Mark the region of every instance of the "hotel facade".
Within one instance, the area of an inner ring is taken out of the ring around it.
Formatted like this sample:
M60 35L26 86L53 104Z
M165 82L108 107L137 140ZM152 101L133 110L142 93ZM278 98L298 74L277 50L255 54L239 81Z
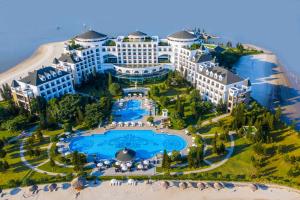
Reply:
M115 78L136 81L141 81L148 79L165 76L171 70L176 70L182 73L186 79L194 85L200 92L202 98L216 104L220 102L227 103L229 112L238 103L243 102L247 103L249 100L251 88L249 80L241 78L223 67L218 66L208 49L202 43L201 36L188 31L180 31L172 34L161 40L158 36L150 36L140 31L136 31L131 33L126 36L108 37L107 35L91 30L76 36L65 44L64 52L61 57L54 60L54 66L59 69L71 73L75 85L80 83L94 73L100 73L109 71Z
M18 87L22 85L21 90L31 88L33 96L43 96L48 100L66 93L74 93L73 85L79 85L95 73L102 73L109 72L118 79L139 82L149 79L165 77L169 71L178 71L182 73L186 79L198 89L203 99L216 104L220 102L227 103L229 112L238 103L243 102L247 103L249 99L251 88L249 80L240 77L226 69L218 65L208 49L202 43L200 35L187 31L180 31L172 34L161 40L158 36L150 36L140 31L133 32L125 36L109 37L105 34L91 30L78 35L65 43L64 52L59 58L54 58L53 63L55 69L55 73L62 73L69 79L65 79L69 88L60 93L56 85L51 88L49 93L43 93L38 85L23 80L13 81L12 90L15 93L21 89ZM18 99L17 102L22 102Z

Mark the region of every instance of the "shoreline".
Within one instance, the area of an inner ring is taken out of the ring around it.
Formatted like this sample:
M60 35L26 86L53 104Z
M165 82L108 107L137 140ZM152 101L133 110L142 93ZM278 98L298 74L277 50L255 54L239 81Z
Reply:
M254 45L250 44L242 44L246 47L264 51L264 53L255 55L243 56L237 64L236 63L235 69L242 75L247 74L251 80L253 89L251 96L261 104L269 109L273 110L280 105L282 109L282 118L286 123L291 124L293 120L295 120L297 129L300 129L300 118L299 120L300 112L300 95L299 91L290 79L284 66L280 62L275 54L270 51Z
M10 84L13 79L17 79L20 77L26 76L28 72L29 72L42 67L42 65L48 65L52 64L53 58L56 57L60 56L61 53L63 53L63 47L64 41L60 42L57 42L47 43L40 46L36 49L32 55L16 65L1 73L0 74L0 85L7 83L10 85Z
M186 189L179 189L178 184L182 181L169 181L171 184L169 188L165 189L161 186L160 181L156 181L151 184L147 184L143 181L138 181L137 185L128 185L127 182L121 181L121 186L110 186L109 181L98 182L94 185L93 181L88 182L88 186L80 192L77 199L85 200L94 199L104 199L119 200L123 199L140 200L142 195L144 200L160 199L173 200L191 199L204 200L208 199L215 200L219 199L228 200L255 200L259 199L266 200L276 200L278 199L295 200L300 198L300 191L289 187L271 184L258 184L258 190L252 191L250 185L253 183L243 182L224 182L225 188L218 190L211 187L201 190L194 185L199 181L189 181L185 181L193 183L193 187L190 186ZM28 187L20 188L6 189L2 192L5 193L4 198L12 199L38 199L49 200L62 198L66 200L73 199L76 195L77 191L75 191L69 183L58 183L58 190L51 192L47 191L48 184L39 185L39 192L33 195L29 192ZM215 183L212 181L201 181L204 183Z

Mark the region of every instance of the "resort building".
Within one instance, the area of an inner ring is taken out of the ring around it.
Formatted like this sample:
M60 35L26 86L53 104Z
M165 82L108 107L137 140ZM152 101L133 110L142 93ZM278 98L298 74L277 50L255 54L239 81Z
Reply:
M50 66L46 67L43 67L39 69L29 73L26 77L21 78L18 80L13 80L11 86L12 95L15 102L18 106L22 106L26 109L30 110L30 105L31 99L40 96L44 97L46 100L50 100L52 98L61 96L68 93L74 93L73 81L70 73L60 70Z
M251 88L248 79L243 79L223 67L218 66L210 52L202 43L200 35L189 31L180 31L170 35L165 39L161 39L157 36L150 36L140 31L133 32L125 36L109 37L107 35L91 30L79 35L78 35L66 43L64 51L60 58L54 60L54 67L70 73L75 85L79 84L94 73L110 72L115 78L137 82L143 82L144 80L163 77L171 70L176 70L182 73L186 79L192 83L200 92L203 98L215 104L221 102L228 103L228 110L230 111L236 103L241 102L247 103Z

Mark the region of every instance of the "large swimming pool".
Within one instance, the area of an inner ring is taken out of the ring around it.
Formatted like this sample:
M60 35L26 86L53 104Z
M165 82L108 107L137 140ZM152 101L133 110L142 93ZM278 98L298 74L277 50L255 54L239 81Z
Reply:
M143 118L143 116L148 115L149 113L148 109L142 108L142 101L140 100L132 99L134 100L129 100L125 102L123 107L121 109L116 102L115 106L114 104L112 115L113 113L114 119L114 121L120 122L133 121L139 120Z
M70 144L69 147L71 151L77 151L91 156L94 155L101 159L113 159L117 151L124 148L128 148L136 151L136 157L142 159L146 159L150 158L154 156L158 153L162 153L165 149L169 152L176 150L180 151L184 149L187 144L185 140L181 137L176 135L171 135L164 133L158 134L151 130L111 130L103 134L99 134L88 136L81 136L73 139Z

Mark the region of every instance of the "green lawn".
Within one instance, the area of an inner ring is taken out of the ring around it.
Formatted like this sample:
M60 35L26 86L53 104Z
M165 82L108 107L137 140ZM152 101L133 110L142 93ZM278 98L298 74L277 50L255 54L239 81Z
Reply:
M48 163L43 164L45 165L39 166L39 169L51 172L60 173L71 173L73 172L73 168L62 167L57 165L57 166L54 167L54 168L50 166L50 162L46 162Z

